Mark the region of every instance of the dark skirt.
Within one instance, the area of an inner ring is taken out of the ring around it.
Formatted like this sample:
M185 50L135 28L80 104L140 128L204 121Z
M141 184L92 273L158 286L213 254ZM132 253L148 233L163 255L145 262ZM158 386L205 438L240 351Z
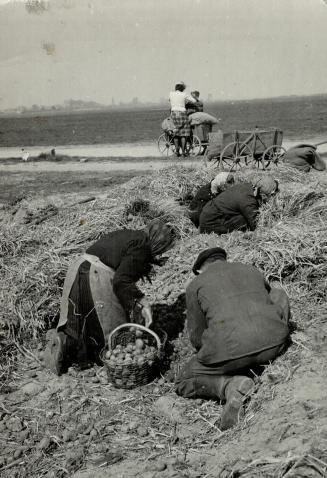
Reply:
M99 363L100 352L107 343L109 334L118 326L127 322L126 314L113 291L112 286L113 270L107 267L91 263L87 260L80 260L76 264L72 264L66 276L61 304L61 316L57 329L72 338L76 346L76 361L81 362L89 360Z

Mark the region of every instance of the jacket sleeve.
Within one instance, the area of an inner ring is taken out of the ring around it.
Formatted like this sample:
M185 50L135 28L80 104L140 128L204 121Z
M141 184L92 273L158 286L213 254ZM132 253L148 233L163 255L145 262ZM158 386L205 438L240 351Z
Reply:
M205 317L200 307L195 289L190 285L186 291L187 322L187 325L190 341L197 351L201 348L202 344L201 340L203 332L206 328L206 322Z
M127 314L129 314L133 307L136 300L141 299L145 295L137 288L135 283L149 272L150 267L148 254L140 248L138 250L123 257L120 264L115 273L113 280L113 290Z
M256 198L249 195L246 197L246 201L240 201L240 209L241 213L247 222L250 230L253 231L256 229L258 212L259 212L258 208L258 204Z

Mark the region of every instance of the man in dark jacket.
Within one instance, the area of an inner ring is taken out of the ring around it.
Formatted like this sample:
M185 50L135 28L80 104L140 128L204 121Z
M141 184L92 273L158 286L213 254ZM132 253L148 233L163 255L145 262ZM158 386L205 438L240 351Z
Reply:
M200 233L209 233L214 232L217 234L224 234L236 230L244 231L248 229L252 231L256 228L257 218L261 203L267 201L269 197L277 193L278 189L278 182L269 175L263 176L253 184L249 183L238 184L226 190L210 201L204 206L200 215L199 226Z
M226 251L218 247L203 251L194 264L193 271L197 276L186 288L187 324L190 340L197 352L180 372L176 382L176 393L187 398L203 398L225 400L226 404L221 419L221 430L229 428L238 422L244 399L253 387L254 381L243 373L253 367L267 364L285 350L289 335L288 321L290 313L288 297L283 290L271 288L262 275L254 266L226 262Z

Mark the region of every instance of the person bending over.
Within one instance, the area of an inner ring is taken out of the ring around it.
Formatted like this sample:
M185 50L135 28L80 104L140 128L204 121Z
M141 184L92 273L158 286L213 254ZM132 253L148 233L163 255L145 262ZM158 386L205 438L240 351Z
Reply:
M228 233L234 230L246 231L248 229L252 231L256 228L260 205L278 192L278 181L268 175L266 175L257 180L252 183L247 183L237 184L229 188L207 203L203 208L199 220L199 229L200 233L209 233L214 232L217 234L223 234Z
M309 172L312 168L319 171L324 171L326 168L326 164L320 156L317 151L317 147L315 146L304 144L300 144L287 150L283 157L283 162L287 165L294 168L304 172Z
M59 375L73 363L86 364L90 361L99 363L99 355L105 344L111 331L118 326L130 321L134 310L140 310L147 327L152 323L152 316L150 304L136 284L139 279L148 278L153 269L153 265L162 265L165 258L157 258L163 253L173 247L175 236L173 229L156 218L144 230L117 230L105 235L87 249L85 254L80 257L69 267L64 284L60 309L60 318L56 331L51 332L50 339L45 352L45 362L48 368Z
M234 178L232 174L225 172L221 172L216 175L210 182L199 188L191 202L189 206L188 215L190 219L196 227L199 227L199 219L203 208L210 200L214 198L223 191L229 187L234 183Z
M196 276L186 288L187 327L191 343L197 352L178 374L176 381L176 393L186 398L199 398L226 401L221 418L220 429L225 430L236 424L243 411L244 397L249 394L254 385L253 380L249 377L251 368L269 363L287 348L289 336L288 322L290 315L289 299L283 289L271 288L261 273L253 266L240 263L226 262L226 251L219 247L204 250L200 253L193 267L193 271Z

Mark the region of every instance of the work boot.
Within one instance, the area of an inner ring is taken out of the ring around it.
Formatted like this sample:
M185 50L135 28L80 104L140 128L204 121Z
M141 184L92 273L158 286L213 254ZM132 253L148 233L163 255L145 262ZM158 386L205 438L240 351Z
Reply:
M58 332L54 330L50 330L52 331L48 331L47 336L48 342L44 354L44 362L46 367L51 371L59 376L62 374L64 368L65 360L67 352L67 335L62 332Z
M232 427L237 424L244 413L243 404L246 397L254 386L254 381L248 377L242 376L234 376L227 385L225 389L226 404L225 404L221 418L220 425L220 430L226 430Z

